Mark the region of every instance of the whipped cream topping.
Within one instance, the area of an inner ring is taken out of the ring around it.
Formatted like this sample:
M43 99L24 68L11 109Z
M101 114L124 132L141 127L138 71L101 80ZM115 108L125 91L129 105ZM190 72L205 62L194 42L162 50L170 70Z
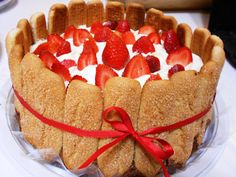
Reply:
M153 44L155 48L155 52L152 53L142 54L144 57L148 55L152 55L156 57L160 60L160 70L151 74L159 74L163 80L168 80L168 72L172 65L167 65L166 61L168 54L164 48L163 45L159 44ZM89 65L81 71L77 70L77 66L71 67L70 66L69 71L72 77L76 75L80 75L81 76L87 80L89 84L95 84L95 80L96 70L97 65ZM76 64L83 50L83 45L78 46L78 47L73 44L73 39L71 38L66 40L71 44L71 52L60 56L56 58L61 62L66 59L70 59L75 60ZM201 59L198 55L192 53L192 55L193 61L185 67L185 70L194 70L198 72L201 68L203 64L202 60ZM98 47L98 51L96 55L98 64L103 64L102 59L102 54L106 44L106 42L96 42L96 43ZM148 78L151 76L149 75L144 75L135 79L140 82L141 86L143 86ZM45 40L40 40L30 47L30 52L34 52L35 49L41 44L47 41ZM134 56L138 54L137 52L132 52L132 49L133 45L126 45L129 52L130 58L130 59ZM134 34L136 40L137 40L142 36L146 36L143 34L138 34L138 29L137 31L131 30ZM120 70L113 70L121 77L124 70L124 68ZM85 27L87 26L83 25L79 28L84 29L90 31L90 27ZM163 41L160 42L163 44ZM64 34L60 35L63 36Z

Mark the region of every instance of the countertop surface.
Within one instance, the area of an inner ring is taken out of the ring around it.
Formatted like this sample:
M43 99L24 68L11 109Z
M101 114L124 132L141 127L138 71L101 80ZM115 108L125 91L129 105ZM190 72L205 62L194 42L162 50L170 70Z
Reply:
M217 93L220 97L221 103L219 104L223 110L219 114L220 117L223 114L227 114L228 119L227 119L229 126L228 130L229 135L226 140L224 146L224 151L220 156L215 164L205 176L207 177L226 176L236 176L236 162L235 164L236 155L236 94L235 90L236 86L236 70L226 61L218 86ZM4 93L6 88L6 83L10 83L10 78L8 66L8 61L5 49L5 38L8 31L15 27L19 19L24 18L28 18L35 12L41 11L46 13L49 9L52 4L59 2L67 3L69 1L61 0L42 0L40 1L24 0L17 1L13 0L11 4L7 7L3 9L0 8L0 83L1 97L4 97L3 91ZM15 148L13 147L7 147L7 141L4 137L4 128L0 129L1 139L0 138L0 176L4 176L8 177L12 176L23 177L32 177L32 174L28 173L29 169L25 170L22 169L19 161L14 161L14 154L10 155L6 152L8 148ZM209 13L201 11L181 11L175 12L173 11L164 13L175 16L179 23L188 23L193 29L197 27L207 27L209 19ZM0 123L3 125L6 121L1 120L3 116L4 112L4 102L1 102L0 105L1 110L1 114ZM4 101L4 98L0 99ZM2 150L3 147L6 150Z

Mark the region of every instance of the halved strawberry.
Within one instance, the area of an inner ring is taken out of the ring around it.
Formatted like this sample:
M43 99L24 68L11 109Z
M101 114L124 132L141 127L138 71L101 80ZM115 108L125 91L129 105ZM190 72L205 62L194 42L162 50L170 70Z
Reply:
M64 39L72 38L75 30L76 30L76 27L72 25L69 25L66 29L64 35Z
M96 73L95 80L96 85L100 87L100 88L104 88L105 84L107 81L109 79L113 77L119 76L118 75L115 71L114 72L112 68L103 64L99 64L96 69Z
M62 64L68 69L71 67L76 66L76 62L74 60L70 59L66 59L62 61L61 64Z
M186 47L182 47L178 49L174 51L173 51L168 55L167 60L166 59L167 64L171 65L180 64L184 66L185 66L192 62L193 58L192 60L192 53L190 49Z
M168 72L168 76L169 78L175 73L180 71L184 71L185 70L184 66L180 65L181 64L177 64L175 65L171 68L170 68Z
M73 76L71 80L70 81L70 82L74 80L79 80L84 82L88 82L86 79L81 76L77 75Z
M134 34L130 31L128 31L124 33L120 33L122 34L122 40L123 40L125 44L134 44L135 42L135 38Z
M93 49L96 54L98 52L98 48L96 43L94 39L92 38L91 38L86 42L90 43L91 48Z
M65 40L60 36L57 34L50 34L52 35L48 35L47 39L48 43L48 50L52 53L56 53L61 45Z
M148 35L154 32L156 32L154 27L149 25L144 25L146 26L142 26L139 30L138 34L144 34Z
M60 55L66 54L71 52L71 47L69 42L68 41L64 41L60 46L58 49L57 53L56 54L57 57L62 56Z
M48 51L48 44L49 43L45 42L41 44L34 50L36 51L32 52L36 55L38 55L43 51Z
M156 44L160 44L161 40L160 35L155 32L153 32L149 34L148 37L152 43Z
M165 41L165 39L167 35L167 31L163 31L161 34L161 40L164 41Z
M103 26L100 22L95 22L93 23L92 23L90 31L91 33L95 34L97 30L101 29Z
M114 31L113 34L114 34L121 38L122 40L122 33L118 31Z
M146 74L150 74L151 73L147 62L145 58L140 54L139 54L135 56L129 61L129 62L126 67L123 73L124 78L125 77L134 78L134 79Z
M112 35L112 36L108 41L107 39L106 45L103 51L102 55L102 59L103 63L117 70L124 68L129 59L129 53L127 48L125 44L122 40L121 38L120 38L116 35Z
M92 38L92 37L89 32L85 29L77 29L74 31L73 38L73 42L75 46L79 46L84 43L84 42L90 38Z
M118 31L122 33L127 32L125 31L130 31L130 26L127 20L120 20L118 23L117 28L116 26L116 31Z
M108 21L104 23L103 26L110 28L111 30L115 30L118 24L117 21Z
M96 65L97 63L96 52L95 54L94 50L91 45L90 42L86 41L84 44L82 53L81 54L78 60L78 70L82 70L89 65Z
M39 57L49 69L51 69L53 64L58 63L60 63L54 55L48 51L42 51L39 56Z
M154 80L162 80L161 76L157 73L158 74L153 75L155 74L151 74L149 78L146 82Z
M146 60L149 66L151 72L153 73L159 70L160 70L160 61L157 57L149 55L147 57L146 55Z
M164 41L164 47L167 52L168 53L169 53L179 48L180 46L179 41L177 35L173 30L169 30L169 32L168 30Z
M94 35L94 37L95 41L99 42L103 42L106 41L111 37L112 33L111 29L107 27L103 27L99 29L98 28Z
M140 38L134 43L132 50L133 52L144 53L146 54L150 52L154 52L155 50L155 49L152 42L150 40L147 36L144 36Z
M60 63L54 63L52 66L51 70L61 76L64 80L69 81L71 80L71 77L69 71L65 66Z

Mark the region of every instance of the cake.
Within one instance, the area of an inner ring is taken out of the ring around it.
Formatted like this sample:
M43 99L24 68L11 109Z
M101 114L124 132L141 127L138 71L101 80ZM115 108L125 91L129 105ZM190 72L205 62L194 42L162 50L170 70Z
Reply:
M9 61L9 65L13 87L31 107L43 116L55 121L86 130L113 130L110 124L101 119L104 110L112 106L120 107L127 112L136 131L141 132L151 128L170 125L176 123L201 112L211 105L215 95L217 85L225 58L223 47L223 43L220 38L212 34L205 28L198 28L193 31L186 23L178 24L174 16L167 16L161 11L153 8L145 10L142 4L130 3L125 8L122 2L108 2L105 6L100 0L93 0L86 3L82 0L71 0L67 6L63 4L56 4L51 7L48 16L47 24L43 13L36 13L31 16L30 20L22 19L18 22L17 27L9 32L6 38L6 45ZM15 107L19 117L19 124L25 139L37 149L49 149L61 157L66 167L71 170L75 169L85 162L99 148L114 140L110 138L102 139L95 138L81 137L45 124L34 116L20 101L18 97L15 97ZM95 162L105 176L154 176L162 172L161 167L131 136L110 148L100 155ZM193 151L201 145L208 124L212 117L212 107L209 112L198 120L172 131L167 131L157 135L148 135L152 137L158 137L168 142L174 150L174 154L165 160L166 166L180 168L187 162ZM109 116L113 120L120 120L115 113ZM44 157L50 160L50 153ZM60 46L57 46L59 40Z

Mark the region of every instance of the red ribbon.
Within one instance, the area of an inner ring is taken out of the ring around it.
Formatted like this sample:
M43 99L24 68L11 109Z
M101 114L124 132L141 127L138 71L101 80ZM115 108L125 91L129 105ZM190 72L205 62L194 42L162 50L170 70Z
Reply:
M132 125L131 119L130 118L126 111L121 108L112 106L104 110L102 116L103 120L111 125L114 130L108 131L94 130L96 131L88 130L84 130L53 120L47 118L42 115L35 110L20 96L18 92L14 88L14 93L22 105L31 113L37 118L44 123L48 125L64 131L66 131L79 136L86 137L103 139L106 138L116 138L113 141L101 147L84 162L79 168L83 168L86 167L96 160L98 156L104 152L111 147L117 144L129 136L130 136L142 146L156 161L158 163L161 165L165 177L169 177L167 169L165 166L163 161L167 159L173 155L174 151L170 144L163 139L147 137L146 135L154 134L158 134L163 132L170 131L177 129L181 127L189 124L201 118L208 113L211 108L211 105L206 109L200 113L171 125L153 128L140 132L135 131ZM121 119L120 121L110 121L108 118L108 114L112 111L116 111Z

